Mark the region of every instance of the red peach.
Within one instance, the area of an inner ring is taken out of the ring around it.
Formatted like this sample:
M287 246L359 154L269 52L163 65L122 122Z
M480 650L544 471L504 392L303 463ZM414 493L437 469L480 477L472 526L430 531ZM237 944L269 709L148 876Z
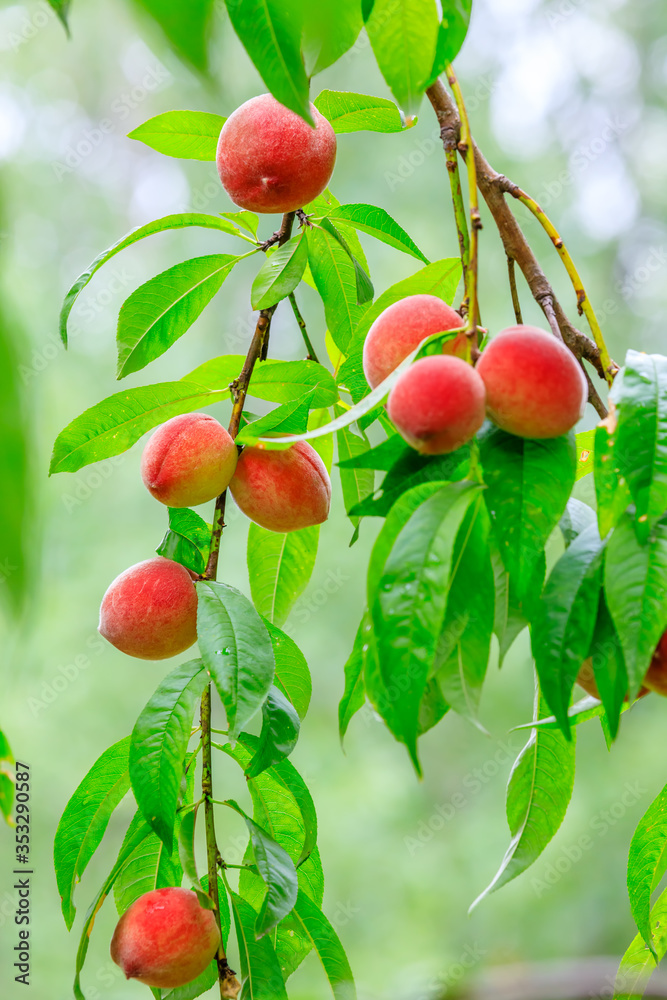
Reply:
M141 472L144 483L154 498L171 507L187 507L199 505L215 498L227 488L236 467L237 449L227 430L211 416L203 413L188 413L173 417L158 428L149 440L142 455Z
M583 414L587 400L587 386L583 372L572 354L554 335L534 327L524 325L507 328L497 335L484 350L476 368L486 387L488 414L499 427L517 436L531 438L551 438L566 434L576 424Z
M440 454L454 451L474 436L485 420L485 395L484 384L473 367L457 357L434 355L417 360L399 377L389 396L387 407L389 415L401 435L412 447L424 454Z
M197 978L207 967L216 954L220 943L220 934L213 911L202 907L194 891L176 887L169 887L149 891L137 899L122 916L114 932L110 949L112 959L123 971L127 979L135 979L151 987L167 989L182 986Z
M644 683L648 689L663 696L667 696L667 631L662 637L654 653L651 664L644 679Z
M461 315L437 296L426 294L417 294L409 296L390 305L376 318L367 335L363 350L363 368L369 385L374 389L429 335L463 326ZM462 333L443 345L443 354L464 356L466 349L466 335Z
M230 485L230 491L240 509L253 521L263 527L276 532L288 532L322 523L328 518L331 498L331 484L327 470L319 455L307 442L299 441L285 450L270 450L260 447L247 446L240 455L235 474Z
M326 188L333 171L336 154L336 136L330 124L311 103L310 112L316 127L312 127L298 115L281 104L269 93L248 100L231 114L223 126L219 138L216 157L218 172L223 186L233 201L243 208L259 213L284 213L296 210L314 199Z
M129 655L144 659L157 660L174 656L189 648L196 641L197 597L195 587L189 571L181 564L162 557L154 557L128 568L114 580L104 595L100 611L99 633L118 649Z

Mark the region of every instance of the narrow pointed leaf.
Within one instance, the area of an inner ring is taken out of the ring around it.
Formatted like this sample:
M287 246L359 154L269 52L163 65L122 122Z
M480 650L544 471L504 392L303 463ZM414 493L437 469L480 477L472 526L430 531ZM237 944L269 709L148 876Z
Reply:
M316 4L305 4L303 48L308 76L311 77L334 63L354 45L363 25L361 10L358 0L321 0Z
M179 665L160 684L135 723L130 744L129 764L132 787L137 803L147 822L171 851L174 820L185 758L191 733L195 707L210 679L201 660L195 659Z
M164 271L142 285L124 302L119 314L117 335L118 355L117 378L121 378L140 370L167 351L190 327L217 292L240 257L231 255L217 254L187 260Z
M165 155L179 158L211 161L215 161L218 138L226 119L216 114L198 111L173 110L153 117L128 133L128 137L142 142L153 149Z
M191 227L211 228L237 236L241 235L238 228L233 222L218 216L199 213L183 213L170 215L146 224L134 230L97 256L85 271L79 276L66 294L60 314L60 333L63 343L67 344L67 327L69 315L79 295L99 269L114 256L127 247L149 236L160 232Z
M160 544L156 550L157 554L180 563L197 574L203 574L207 560L210 546L211 528L197 513L188 508L168 508L169 528Z
M247 777L254 777L264 770L289 756L297 744L300 727L300 719L294 707L277 687L272 687L262 708L263 720L259 746L246 771Z
M611 739L615 739L618 732L620 716L624 709L625 699L628 692L628 679L621 644L607 605L604 591L601 591L592 642L589 654L592 660L595 681L605 711Z
M255 936L256 911L241 896L230 890L230 896L240 957L243 982L241 996L242 1000L288 1000L280 967L273 945L269 937L265 935L258 940Z
M639 1000L644 994L651 976L664 956L667 952L667 889L660 895L650 912L654 953L647 946L641 934L637 934L622 958L614 986L614 1000Z
M268 359L256 365L251 378L248 395L277 403L283 403L300 398L311 389L317 389L312 400L315 407L329 407L339 398L333 376L323 365L309 360L293 361L284 361L276 359ZM206 362L187 375L183 380L214 389L225 389L237 378L243 367L245 355L228 355Z
M260 310L272 306L293 292L300 282L308 261L308 250L305 235L300 233L275 250L265 261L254 280L251 291L251 308Z
M434 64L439 24L435 0L375 0L372 13L365 25L380 69L397 102L408 114L413 115L418 108L422 94L430 80Z
M205 666L216 686L226 711L230 736L234 739L264 703L274 679L275 665L272 645L265 626L252 604L236 589L220 583L197 583L198 598L198 636L200 649Z
M318 954L332 989L335 1000L356 1000L356 990L350 965L342 945L333 927L324 914L302 890L298 896L294 914L304 933L309 938Z
M305 657L292 638L264 617L264 622L270 637L273 649L275 661L275 684L295 708L300 719L304 718L307 712L312 691L312 683L309 669Z
M114 897L119 915L123 914L136 899L153 889L171 886L180 886L183 874L177 854L168 851L157 835L151 832L135 849L127 860L114 884ZM141 813L136 813L125 838L124 844L132 837L137 826L145 822Z
M667 785L651 804L636 828L630 847L628 860L627 883L632 913L640 934L650 950L654 951L650 916L652 892L659 884L667 868Z
M90 860L100 843L112 814L129 789L130 785L129 768L129 753L130 737L126 737L105 751L96 761L70 799L60 820L54 841L54 861L57 883L62 902L62 912L69 930L72 926L76 912L72 899L74 890Z
M356 634L352 651L344 667L345 679L345 689L339 705L338 713L339 721L339 733L342 744L350 722L354 715L363 707L365 699L364 670L365 651L364 647L367 642L367 634L371 627L367 611L365 613Z
M354 132L362 130L387 133L404 131L405 125L398 108L394 102L383 98L346 92L323 90L314 101L316 107L330 123L337 134Z
M561 732L544 729L534 729L530 739L517 758L511 773L507 790L507 818L512 838L499 870L490 884L473 903L471 909L490 893L496 891L530 867L539 856L560 827L572 794L575 764L575 740L567 741ZM545 714L540 710L537 717Z
M355 228L372 236L386 244L417 258L425 264L429 264L428 260L401 226L382 208L366 204L350 204L342 205L330 212L328 218L347 222Z
M458 54L465 40L469 27L472 4L472 0L443 0L442 6L443 18L439 27L434 62L429 83L435 81L444 71L448 63L452 62Z
M310 269L318 291L323 301L327 325L336 344L342 352L346 352L352 339L354 331L365 310L363 306L358 305L357 294L357 279L353 261L336 237L324 228L316 226L307 230L308 258Z

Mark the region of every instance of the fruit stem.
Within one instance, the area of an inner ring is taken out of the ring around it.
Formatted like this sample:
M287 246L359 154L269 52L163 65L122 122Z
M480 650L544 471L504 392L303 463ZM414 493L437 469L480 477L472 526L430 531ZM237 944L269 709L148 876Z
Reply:
M458 144L458 150L464 158L467 170L469 193L470 223L470 233L467 257L467 265L464 269L465 291L464 307L467 318L466 331L470 341L473 360L477 350L477 329L479 321L478 292L478 234L482 226L479 208L476 164L468 116L461 88L452 66L447 64L446 73L458 110L460 122L460 136ZM450 180L453 176L450 166L449 153L446 147ZM461 234L460 225L457 219L457 228L459 232L459 241L461 244Z
M516 279L515 261L513 257L507 255L508 274L512 300L516 321L518 325L522 325L523 323L520 301L517 288Z
M294 313L295 318L300 329L307 351L307 359L318 362L318 358L307 331L306 325L297 303L294 292L288 295L290 304Z
M577 308L580 315L585 315L600 353L600 360L607 382L611 385L619 368L611 359L596 315L576 266L563 240L555 226L535 199L534 199L513 182L506 178L502 186L505 191L528 208L546 232L561 258L572 283L577 299Z

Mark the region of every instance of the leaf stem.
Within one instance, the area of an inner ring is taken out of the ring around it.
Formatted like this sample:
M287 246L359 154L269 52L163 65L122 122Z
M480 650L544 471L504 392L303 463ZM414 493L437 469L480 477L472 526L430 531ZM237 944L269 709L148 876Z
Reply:
M516 321L518 325L522 325L523 323L520 301L517 288L516 279L515 261L513 257L507 255L508 274L512 300Z
M318 358L308 334L305 322L298 306L294 291L288 297L295 317L303 338L307 351L307 359L318 362Z
M479 208L476 164L468 116L461 88L452 66L448 64L446 68L446 75L454 97L458 111L460 123L460 134L458 149L465 161L467 170L469 193L470 233L467 257L467 265L464 269L465 279L465 297L463 310L467 316L466 331L470 341L471 351L474 360L477 353L477 332L479 320L478 291L478 234L482 226ZM448 168L450 180L453 176L450 166L450 152L446 149ZM461 245L462 234L458 218L457 227Z

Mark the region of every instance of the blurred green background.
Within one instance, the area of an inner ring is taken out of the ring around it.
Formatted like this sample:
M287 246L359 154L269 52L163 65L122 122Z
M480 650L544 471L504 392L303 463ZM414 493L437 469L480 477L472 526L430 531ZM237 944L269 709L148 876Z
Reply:
M209 83L179 61L150 17L121 0L74 0L70 42L49 6L40 2L0 5L0 278L3 310L13 352L2 361L0 510L8 583L21 589L15 525L27 516L30 599L18 629L7 614L0 624L0 724L33 773L33 998L63 1000L71 995L77 929L92 896L114 860L131 807L120 808L78 891L79 917L71 937L62 922L51 859L52 838L64 805L86 770L107 746L124 736L169 665L126 659L96 634L99 600L111 580L127 566L151 555L166 527L166 512L146 492L139 478L140 448L76 474L46 478L52 439L76 414L116 390L114 328L119 304L142 281L185 257L232 247L232 237L197 230L159 235L119 255L97 275L74 310L69 353L58 343L57 314L66 289L98 252L137 225L173 211L231 211L212 164L168 159L125 137L141 121L175 107L227 113L264 87L232 31L220 1L213 12ZM654 695L632 710L610 755L596 723L580 728L575 796L562 829L533 869L466 916L468 905L493 877L508 843L503 791L522 738L510 728L531 718L533 685L526 635L519 637L500 674L492 661L481 709L486 735L452 714L423 740L424 782L417 783L406 756L368 709L353 721L343 754L338 744L336 708L347 658L364 602L364 566L380 522L367 521L354 548L335 476L335 500L311 582L287 626L307 654L314 680L313 702L294 759L312 788L319 814L326 881L325 907L350 956L362 1000L455 993L467 967L473 976L494 965L620 954L635 933L625 892L625 860L632 829L666 779L661 749L667 706ZM667 8L657 0L640 4L622 0L477 0L471 31L458 63L475 135L494 165L530 191L552 215L577 259L617 361L628 346L664 352L667 311ZM342 135L332 189L341 201L381 204L405 227L431 260L456 254L445 167L430 106L424 101L417 127L397 135ZM127 379L129 385L176 378L213 355L243 352L255 324L248 293L258 262L244 261L190 332L148 371ZM142 985L125 983L107 953L116 914L110 900L98 918L83 979L90 1000L149 996ZM489 215L483 209L481 305L483 320L494 331L513 320L504 256ZM363 34L351 52L314 80L314 93L325 87L389 96ZM25 995L13 979L12 833L0 829L0 964L3 999ZM221 579L247 590L245 519L233 510L222 546ZM411 258L365 239L376 291L417 270ZM522 213L530 237L570 313L574 301L560 264L541 231ZM278 308L270 346L275 357L296 358L303 352L291 311ZM294 1000L314 1000L330 993L313 955L291 981ZM22 497L20 457L13 436L23 419L32 438L30 459L35 504ZM324 316L316 294L304 286L300 296L311 334L323 354ZM222 853L230 862L246 845L240 823L224 815L219 822ZM244 795L240 778L224 764L215 775L219 793ZM9 365L19 376L25 414L12 396ZM520 282L525 318L541 320ZM261 223L267 236L277 220Z

